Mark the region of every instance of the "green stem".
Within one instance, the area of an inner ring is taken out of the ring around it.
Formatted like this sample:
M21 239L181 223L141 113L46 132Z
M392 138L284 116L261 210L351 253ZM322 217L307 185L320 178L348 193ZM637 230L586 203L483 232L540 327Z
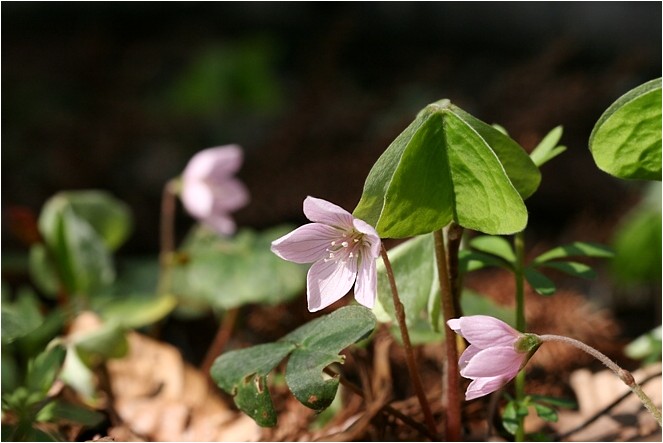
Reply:
M381 255L384 262L392 293L395 311L401 334L406 355L406 361L415 392L421 406L429 432L433 435L437 435L437 430L429 404L424 391L413 349L409 337L409 332L407 328L405 314L403 305L400 300L397 289L394 275L386 249L382 243L381 250Z
M516 323L517 330L521 332L525 332L526 328L524 291L524 258L525 244L523 231L514 235L514 246L516 259L514 272L516 293L515 295L516 301L515 305ZM523 368L517 375L515 381L515 398L518 403L523 402L525 395L525 372ZM525 440L524 420L524 416L518 415L517 420L517 426L515 440L521 442Z
M646 408L655 418L659 425L663 427L661 411L654 405L652 400L645 394L640 385L635 382L634 378L630 372L622 368L604 354L592 347L582 342L565 336L549 335L541 335L537 337L543 342L560 342L569 344L591 355L600 361L611 370L630 388L632 392L636 394Z
M434 234L436 259L438 268L438 275L441 292L441 301L445 332L445 345L447 369L445 373L447 406L446 413L446 441L460 441L461 431L461 414L459 390L460 384L460 378L458 366L458 355L455 334L448 325L447 321L456 317L450 279L444 235L442 230L436 230Z

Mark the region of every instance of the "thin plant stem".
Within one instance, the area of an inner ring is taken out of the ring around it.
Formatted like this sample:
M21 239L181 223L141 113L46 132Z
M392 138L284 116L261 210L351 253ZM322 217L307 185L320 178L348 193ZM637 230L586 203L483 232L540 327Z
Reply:
M421 406L424 416L426 424L431 434L437 435L437 430L429 404L424 391L413 349L411 344L407 327L404 309L403 305L400 300L397 289L394 275L386 249L383 244L381 247L381 253L391 288L396 316L398 322L406 356L406 361L415 392Z
M445 380L447 405L446 412L446 441L460 441L461 433L461 415L459 390L460 382L458 364L458 351L454 333L446 322L456 316L447 261L447 251L443 230L434 231L435 250L441 294L441 302L445 332L446 367Z
M175 247L175 235L174 231L176 204L176 180L170 180L164 187L162 194L161 207L160 232L160 254L159 256L160 270L159 280L157 286L157 294L163 294L169 290L170 284L170 272L172 266L173 254Z
M462 316L462 309L460 303L460 296L462 284L461 277L459 259L459 254L464 228L456 223L455 222L451 222L447 229L447 260L449 272L450 286L454 308L454 315L458 317Z
M433 441L437 438L437 433L431 433L429 429L421 423L413 419L408 415L402 413L402 412L388 404L381 407L382 411L399 419L404 423L426 436ZM323 370L324 372L333 377L337 377L342 385L354 393L362 398L366 398L361 388L349 381L345 377L328 367Z
M234 329L239 312L239 308L237 307L228 310L225 314L211 344L201 365L201 371L208 377L210 377L209 373L214 361L222 352L231 336Z
M538 338L543 342L562 342L573 346L589 354L597 359L616 374L638 397L647 409L655 418L659 425L663 427L661 412L653 403L651 399L645 394L640 385L636 383L632 374L619 366L605 355L594 348L580 341L568 337L548 334L546 335L539 335Z
M514 247L516 260L514 272L515 282L515 305L516 329L521 332L525 332L526 328L524 288L524 258L525 244L523 231L514 234ZM518 403L523 402L525 395L525 372L523 368L517 375L515 379L515 398ZM524 416L518 414L515 441L520 442L525 441Z

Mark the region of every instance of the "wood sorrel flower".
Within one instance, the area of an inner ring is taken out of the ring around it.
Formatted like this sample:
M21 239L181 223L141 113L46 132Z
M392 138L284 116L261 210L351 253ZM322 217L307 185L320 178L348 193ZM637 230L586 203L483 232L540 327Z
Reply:
M243 154L241 148L237 145L227 145L203 150L194 155L187 164L182 176L181 198L185 208L191 215L216 232L223 235L229 235L235 232L236 226L229 213L246 205L250 199L246 186L233 176L239 169L243 160Z
M450 328L468 340L471 344L462 354L459 359L460 375L473 380L466 390L466 400L471 400L486 395L499 389L515 377L539 346L541 342L537 335L520 333L505 323L493 317L482 315L477 315L450 319L447 323Z
M307 298L309 311L313 312L323 309L341 298L354 286L354 292L357 302L371 309L375 302L377 278L376 259L379 255L381 243L380 239L374 228L362 220L354 218L349 212L327 201L309 196L304 200L303 209L307 218L313 222L302 226L272 242L271 250L280 257L286 260L298 263L313 263L307 274Z

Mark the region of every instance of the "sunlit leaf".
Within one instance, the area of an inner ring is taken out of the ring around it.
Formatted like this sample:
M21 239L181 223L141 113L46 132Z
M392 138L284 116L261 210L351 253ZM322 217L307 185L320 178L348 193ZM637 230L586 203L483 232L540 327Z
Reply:
M445 99L427 106L416 118L391 144L373 166L365 182L363 193L353 215L374 226L381 237L400 238L433 232L454 220L461 226L491 234L507 234L521 231L527 223L527 212L522 199L532 194L539 185L540 173L523 149L514 141L496 129L480 121Z
M563 130L562 126L557 126L546 135L530 154L530 157L537 167L541 167L541 166L566 150L566 147L557 145L562 136Z
M585 242L572 242L572 243L556 247L550 250L545 252L537 257L532 261L532 265L538 265L551 260L576 256L584 256L602 258L610 258L614 256L614 252L608 247L602 244Z
M474 248L485 253L494 255L503 259L509 264L514 265L516 260L515 254L511 245L507 240L501 237L493 236L479 236L474 238L470 241L470 245Z
M625 179L661 180L661 146L662 120L661 79L658 78L643 84L629 91L612 104L599 119L590 135L589 146L597 166L604 171L614 176Z
M100 314L105 320L114 322L126 328L138 328L152 324L166 317L177 306L177 299L174 295L165 294L156 296L152 295L135 295L119 298L115 298L103 305L100 310Z

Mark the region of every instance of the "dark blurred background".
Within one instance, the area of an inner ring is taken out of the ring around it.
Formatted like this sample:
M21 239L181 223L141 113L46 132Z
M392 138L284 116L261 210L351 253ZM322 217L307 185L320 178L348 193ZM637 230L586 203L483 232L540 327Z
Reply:
M239 174L252 192L252 204L235 214L239 224L260 229L285 221L303 223L301 204L306 195L321 197L352 210L359 199L365 177L379 155L425 105L446 97L483 121L502 124L528 151L553 127L563 124L566 153L544 166L542 187L527 203L531 214L527 237L546 245L575 240L608 242L620 217L639 201L644 184L614 179L596 168L586 144L593 126L606 107L628 90L661 74L661 2L616 2L448 3L444 2L244 3L74 3L2 2L2 250L22 249L6 215L25 207L37 215L44 202L58 190L102 188L129 204L135 217L135 231L121 254L151 254L157 252L160 197L164 182L180 173L191 155L206 147L238 142L246 151L245 165ZM191 222L181 211L177 224L182 235Z

